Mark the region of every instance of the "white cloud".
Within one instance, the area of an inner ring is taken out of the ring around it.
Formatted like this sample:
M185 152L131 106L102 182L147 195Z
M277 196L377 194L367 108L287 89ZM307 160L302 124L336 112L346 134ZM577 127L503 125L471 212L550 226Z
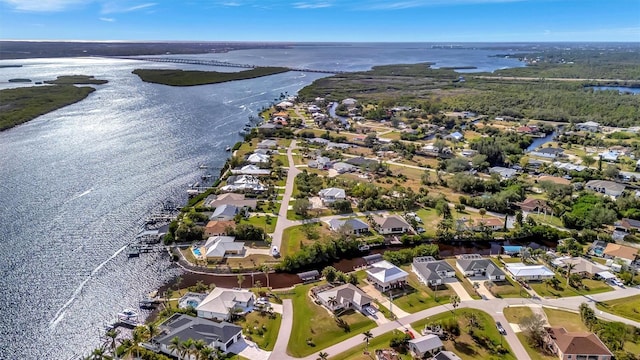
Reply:
M157 5L157 3L145 3L131 6L131 4L127 3L110 1L103 4L101 12L103 14L119 13L123 13L141 10L148 9Z
M325 2L310 3L308 2L298 2L293 4L293 7L297 9L315 9L332 7L333 6L331 3Z
M2 2L8 5L14 9L20 11L45 12L53 12L66 10L73 7L86 4L91 1L83 0L0 0Z
M114 18L100 17L99 20L107 22L115 22L116 20Z

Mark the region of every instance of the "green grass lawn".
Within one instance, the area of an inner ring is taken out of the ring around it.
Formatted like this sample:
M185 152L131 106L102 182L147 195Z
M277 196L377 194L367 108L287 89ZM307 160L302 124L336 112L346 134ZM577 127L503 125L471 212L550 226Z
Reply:
M281 314L275 314L273 318L266 314L262 315L260 311L255 311L250 313L244 318L235 323L243 328L243 333L251 337L251 340L255 342L261 349L269 351L273 350L281 323Z
M492 317L488 314L479 310L465 308L456 310L455 313L449 311L425 318L411 324L412 328L420 332L426 324L435 324L456 321L460 327L460 334L456 339L455 343L452 341L443 341L446 350L453 351L463 360L489 359L501 360L506 359L516 359L507 342L503 340L495 325ZM490 352L488 348L482 346L473 339L469 334L470 327L468 317L472 313L476 314L478 326L472 330L480 337L484 337L497 346L501 344L510 352L503 355Z
M287 228L283 231L282 239L281 252L282 256L293 254L300 250L301 246L311 244L316 241L319 241L329 235L331 232L326 224L318 222L319 223L312 223L305 225L300 225Z
M527 336L524 333L520 332L516 334L516 335L528 354L532 360L554 360L558 359L558 356L547 355L542 353L538 350L529 345Z
M490 290L496 297L501 298L514 298L523 297L528 298L529 296L527 292L523 289L522 289L521 285L513 280L508 276L507 276L505 281L494 282ZM500 261L494 258L490 259L506 273L506 271L501 265Z
M262 229L267 233L273 233L275 230L277 219L278 218L272 215L268 215L270 220L267 220L267 215L261 215L259 216L253 216L241 220L240 224L250 224Z
M544 282L533 282L529 284L541 297L566 297L590 294L595 294L610 291L613 289L601 280L583 279L582 282L586 289L577 289L567 286L566 279L558 274L556 274L556 278L561 281L556 290L550 286L546 286Z
M366 344L363 340L363 343L357 346L334 356L330 355L332 360L371 360L375 350L380 349L388 349L390 341L394 336L402 334L399 330L394 330L369 340L368 350L370 355L364 354ZM399 354L401 360L410 360L413 358L408 354Z
M509 323L520 324L523 318L533 316L533 311L528 307L508 307L504 308L503 312ZM530 345L527 337L524 333L520 332L515 334L516 335L531 358L533 360L548 360L557 359L557 356L551 356L544 354L538 349L535 348Z
M578 313L576 313L560 310L548 308L543 308L548 320L550 325L553 327L557 326L564 327L567 331L572 332L588 331L588 328L583 323Z
M288 158L286 155L275 155L273 158L274 162L275 160L279 160L282 162L282 166L285 167L289 167L289 163Z
M335 214L329 209L319 209L315 210L310 210L308 214L307 218L314 218L332 215ZM305 220L305 218L295 213L294 210L291 209L287 211L287 219L292 220ZM292 200L291 205L293 205L293 201Z
M333 316L324 308L314 303L308 295L309 289L317 284L312 285L297 286L291 295L283 295L284 298L288 297L292 299L294 312L293 317L293 325L287 351L289 355L296 357L304 357L351 337L362 333L375 327L375 322L374 322L358 312L351 312L340 316L349 326L349 331L346 331L338 326ZM312 341L313 345L307 344L309 339Z
M409 273L408 283L415 291L409 294L401 296L393 300L393 303L401 309L409 313L413 313L443 304L448 304L451 295L452 297L456 293L446 285L440 286L437 292L420 282L415 274L410 270L410 266L404 266L403 269Z
M559 217L549 215L539 214L529 214L528 216L532 217L538 224L547 224L559 227L564 227L564 225L562 221Z
M626 318L636 321L640 322L640 295L634 296L602 302L596 303L597 308L604 311Z

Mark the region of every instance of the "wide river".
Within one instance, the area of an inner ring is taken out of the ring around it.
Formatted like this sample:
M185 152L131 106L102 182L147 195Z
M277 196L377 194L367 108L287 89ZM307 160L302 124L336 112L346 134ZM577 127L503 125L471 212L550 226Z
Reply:
M1 60L0 64L23 64L22 68L0 68L0 89L26 85L7 82L12 78L27 78L37 81L52 79L59 75L86 74L110 81L83 101L42 116L30 122L0 133L0 331L0 359L71 359L87 353L100 343L101 326L123 308L136 306L139 299L179 273L160 255L145 255L130 261L122 251L136 234L147 215L168 199L184 203L186 186L200 177L199 164L221 165L228 155L223 148L240 140L238 132L252 115L286 91L291 94L323 75L293 72L255 79L214 85L179 88L144 83L130 72L136 68L168 67L226 71L234 69L92 58ZM493 52L481 50L433 49L423 44L400 45L300 46L282 50L268 49L237 51L224 54L192 55L188 57L263 65L286 65L299 68L342 70L365 70L376 64L436 62L438 66L477 66L479 71L492 71L499 68L521 66L517 60L489 57Z

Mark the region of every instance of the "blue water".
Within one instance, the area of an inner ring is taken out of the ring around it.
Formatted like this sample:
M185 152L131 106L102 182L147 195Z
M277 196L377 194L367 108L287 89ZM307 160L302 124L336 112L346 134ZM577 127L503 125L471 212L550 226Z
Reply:
M635 95L640 94L640 88L633 87L611 86L591 86L588 88L591 88L597 91L607 91L611 90L616 91L623 94L633 94Z
M194 250L193 248L193 253L197 256L201 256L201 253L199 248L195 248Z
M186 187L201 177L200 163L219 167L229 155L224 149L239 140L238 130L247 122L247 118L285 92L293 94L304 86L325 75L290 72L256 79L203 86L177 88L143 82L130 72L136 68L172 68L230 71L235 69L187 65L150 63L128 60L86 58L2 60L0 64L23 64L20 68L0 68L0 88L25 86L7 81L12 78L27 78L37 81L52 79L59 75L85 74L109 80L85 100L50 113L0 134L0 290L0 359L67 359L84 354L100 344L99 327L124 308L132 308L150 292L180 272L158 254L148 254L130 261L123 252L126 246L135 237L148 214L168 199L181 204L186 200ZM376 64L434 62L439 66L477 65L481 71L524 65L516 60L490 57L492 52L483 50L431 49L426 45L400 44L396 45L302 46L284 50L265 49L237 51L224 54L188 55L195 58L214 58L232 62L343 70L365 70Z

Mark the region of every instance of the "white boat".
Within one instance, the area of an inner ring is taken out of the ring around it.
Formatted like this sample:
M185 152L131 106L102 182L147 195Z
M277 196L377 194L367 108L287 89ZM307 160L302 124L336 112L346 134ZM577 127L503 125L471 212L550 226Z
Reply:
M358 248L360 251L366 251L370 250L370 249L369 245L363 244L361 245L359 245Z
M203 164L199 166L199 169L208 169L208 166Z
M230 150L231 152L231 147L229 146L228 145L225 149L225 151L229 152Z
M122 320L133 320L137 319L138 315L138 314L135 310L131 309L124 309L122 312L118 313L118 318Z

